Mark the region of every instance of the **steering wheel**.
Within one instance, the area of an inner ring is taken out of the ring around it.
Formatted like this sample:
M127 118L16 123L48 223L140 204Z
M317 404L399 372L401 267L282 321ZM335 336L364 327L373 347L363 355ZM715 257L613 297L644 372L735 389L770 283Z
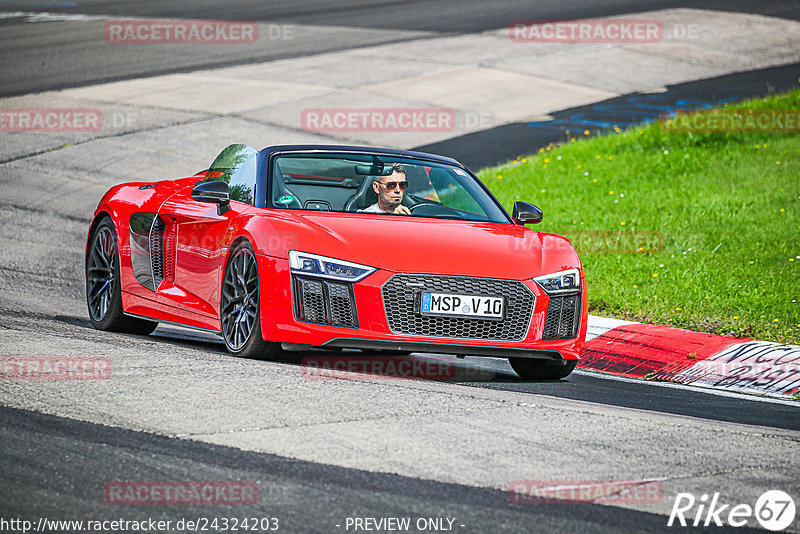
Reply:
M426 201L422 201L409 207L409 210L413 213L416 209L428 206L435 207L439 206L435 203Z
M438 217L445 216L453 218L464 219L463 215L457 211L437 203L427 201L423 201L409 208L411 213L422 216Z

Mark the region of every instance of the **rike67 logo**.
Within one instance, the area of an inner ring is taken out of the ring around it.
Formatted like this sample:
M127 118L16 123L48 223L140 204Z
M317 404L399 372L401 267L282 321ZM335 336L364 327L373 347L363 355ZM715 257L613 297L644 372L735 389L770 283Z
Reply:
M691 493L678 493L667 524L669 526L700 526L707 527L712 525L723 526L742 527L748 525L748 521L754 517L762 528L772 531L783 531L793 524L796 513L795 504L791 496L781 490L771 490L762 494L757 500L753 508L748 504L741 504L733 505L721 502L719 498L719 493L714 493L709 500L709 494L703 494L698 500Z

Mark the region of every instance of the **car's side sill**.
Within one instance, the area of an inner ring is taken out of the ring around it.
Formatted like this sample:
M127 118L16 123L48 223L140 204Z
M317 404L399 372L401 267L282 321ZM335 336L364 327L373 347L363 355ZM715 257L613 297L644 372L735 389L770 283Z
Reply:
M214 334L221 335L222 331L197 326L189 325L173 321L155 318L137 314L133 314L128 312L123 312L126 316L160 323L167 324L190 329Z

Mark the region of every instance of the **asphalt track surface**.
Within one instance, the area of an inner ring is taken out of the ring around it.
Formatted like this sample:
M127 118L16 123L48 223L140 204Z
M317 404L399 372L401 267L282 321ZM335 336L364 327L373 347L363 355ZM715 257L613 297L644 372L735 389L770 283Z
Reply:
M627 13L681 7L752 13L800 20L800 3L790 0L706 0L702 1L634 0L541 0L485 2L480 0L388 1L319 1L285 2L278 0L225 3L210 0L48 1L8 0L0 3L0 21L0 96L9 96L117 80L280 59L399 41L475 32L506 27L514 20L557 20L612 16ZM256 21L262 23L259 42L253 44L216 46L194 45L110 45L102 38L105 21L114 17L134 17ZM27 16L8 14L33 12L98 17L75 24L58 21L30 23ZM281 38L280 27L291 25L291 39ZM349 32L331 31L332 26L351 28Z
M627 509L589 504L514 505L505 492L309 462L151 434L3 407L0 411L0 500L1 517L68 519L214 517L233 516L280 517L284 532L339 532L346 517L452 517L464 532L661 532L665 530L665 516ZM183 47L182 56L155 53L153 48L110 47L96 35L103 22L90 21L76 30L56 21L45 24L26 24L20 16L0 20L0 95L12 95L113 80L299 56L409 38L390 33L398 29L443 34L472 32L507 26L510 20L583 18L681 6L741 11L799 19L800 3L786 1L646 2L621 1L533 2L425 2L240 2L221 11L219 1L127 1L123 2L0 2L0 12L39 11L113 16L256 20L268 23L351 27L382 32L333 37L321 30L317 37L290 43L279 40L257 50L224 50L210 57L207 48ZM457 383L455 388L479 388L520 392L535 398L552 397L775 429L800 430L795 406L635 382L610 380L596 374L578 372L559 382L525 382L500 361L467 359L463 366L488 369L496 375L489 381ZM103 503L103 485L109 480L249 480L257 482L262 497L256 505L232 508L184 507L118 507ZM726 81L695 82L670 88L670 95L690 96L708 101L762 93L766 82L781 88L798 72L794 66L726 77ZM501 140L517 136L552 135L523 123L425 148L459 157L458 148L477 142L494 155L491 161L464 161L478 168L516 155L513 145L504 148ZM23 310L3 309L0 327L44 332L72 329L81 340L89 321L84 317L56 311L51 316L37 316ZM225 352L219 342L172 328L161 329L150 339L179 349L199 349L214 353ZM81 281L55 277L45 281L53 292L81 294ZM19 277L18 291L36 291L44 279ZM555 116L565 120L593 113L590 107Z
M50 520L172 520L221 517L279 518L280 532L344 532L347 517L453 518L453 532L510 532L643 533L664 531L664 516L600 505L571 503L553 504L511 503L506 492L336 467L188 441L174 440L148 434L65 420L32 412L0 408L0 440L4 444L2 516L23 519L36 524L41 517ZM169 507L108 505L104 502L103 487L112 476L116 480L231 480L257 483L259 490L258 504L235 506L181 506L178 513ZM759 531L747 528L736 531Z

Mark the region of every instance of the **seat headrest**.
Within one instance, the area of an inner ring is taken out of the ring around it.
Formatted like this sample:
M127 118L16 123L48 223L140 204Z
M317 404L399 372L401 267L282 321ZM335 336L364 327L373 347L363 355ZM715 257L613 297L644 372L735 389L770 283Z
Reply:
M365 177L356 193L353 194L346 202L344 208L345 211L355 211L367 208L377 202L377 195L373 189L372 184L375 180L374 175Z

